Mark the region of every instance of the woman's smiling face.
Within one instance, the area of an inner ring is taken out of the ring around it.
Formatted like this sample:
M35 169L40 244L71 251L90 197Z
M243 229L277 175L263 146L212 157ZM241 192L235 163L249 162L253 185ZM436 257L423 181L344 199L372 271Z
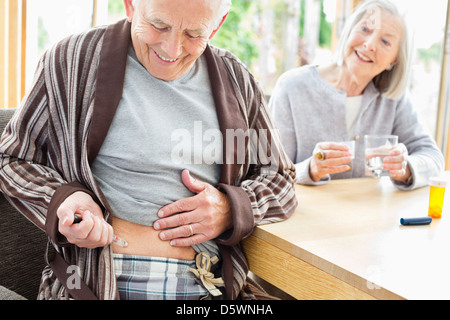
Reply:
M345 52L346 54L344 60L351 73L358 77L368 79L372 79L376 76L396 63L403 35L403 27L399 19L387 11L383 10L374 10L374 12L368 12L363 17L354 27L347 42ZM378 15L374 18L374 14Z
M210 38L213 33L221 0L206 1L202 0L192 0L188 1L182 0L166 0L138 1L135 8L131 4L131 0L125 2L127 10L127 15L132 24L131 31L132 43L138 59L152 76L165 81L171 81L181 77L188 72L197 59L204 51Z

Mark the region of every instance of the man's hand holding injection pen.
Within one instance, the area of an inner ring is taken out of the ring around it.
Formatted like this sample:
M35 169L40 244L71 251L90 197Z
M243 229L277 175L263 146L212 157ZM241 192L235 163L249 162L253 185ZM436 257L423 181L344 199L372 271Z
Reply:
M114 242L121 246L127 246L127 242L114 234L112 226L104 220L101 208L98 205L87 193L78 191L67 197L57 210L57 215L59 219L59 232L66 237L69 242L78 246L92 249L98 247L102 247Z

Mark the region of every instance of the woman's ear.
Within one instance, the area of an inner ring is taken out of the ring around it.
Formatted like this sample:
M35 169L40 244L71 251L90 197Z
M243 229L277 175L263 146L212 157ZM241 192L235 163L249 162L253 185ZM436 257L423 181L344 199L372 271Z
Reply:
M228 13L224 15L218 27L214 30L213 31L209 37L208 41L209 39L210 41L213 37L223 24L226 19L228 15Z
M123 2L125 9L127 17L129 22L131 22L134 14L135 9L132 2L134 1L132 0L123 0Z
M394 61L388 65L389 66L385 69L388 71L390 71L395 67L393 66L397 65L397 60Z

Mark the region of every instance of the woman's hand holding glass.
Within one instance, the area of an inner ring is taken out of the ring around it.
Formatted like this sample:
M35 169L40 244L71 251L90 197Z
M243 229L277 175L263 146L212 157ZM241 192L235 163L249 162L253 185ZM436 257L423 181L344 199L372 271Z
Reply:
M339 173L351 170L351 163L353 156L349 147L343 143L331 142L320 142L315 146L310 164L310 175L312 180L316 182L324 178L328 175Z
M406 147L403 143L399 143L397 146L393 147L392 151L391 151L389 156L384 158L383 164L383 168L389 171L393 180L402 182L406 182L409 178L411 176L411 172L408 163L407 164L408 152Z

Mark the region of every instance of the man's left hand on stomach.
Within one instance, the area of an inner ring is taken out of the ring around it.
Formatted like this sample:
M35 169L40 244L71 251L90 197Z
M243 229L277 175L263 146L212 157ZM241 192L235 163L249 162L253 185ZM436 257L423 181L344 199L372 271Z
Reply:
M159 236L162 241L170 241L171 246L190 246L210 240L217 237L232 226L232 220L229 201L227 196L214 187L207 183L195 179L191 177L188 170L183 170L181 177L184 184L188 189L196 194L195 196L179 200L165 206L159 210L158 215L160 219L153 224L154 230L161 230Z

